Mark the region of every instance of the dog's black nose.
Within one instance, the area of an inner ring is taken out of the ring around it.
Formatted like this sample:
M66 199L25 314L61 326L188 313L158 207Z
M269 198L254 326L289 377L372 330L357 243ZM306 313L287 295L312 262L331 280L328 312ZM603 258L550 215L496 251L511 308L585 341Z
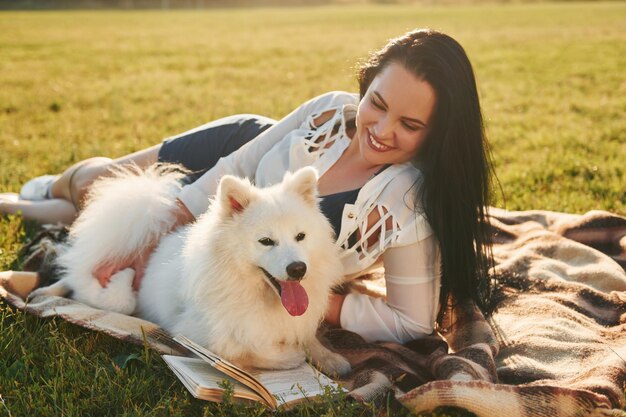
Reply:
M286 269L288 276L292 279L300 279L305 275L307 268L306 264L303 262L292 262L292 263L288 265Z

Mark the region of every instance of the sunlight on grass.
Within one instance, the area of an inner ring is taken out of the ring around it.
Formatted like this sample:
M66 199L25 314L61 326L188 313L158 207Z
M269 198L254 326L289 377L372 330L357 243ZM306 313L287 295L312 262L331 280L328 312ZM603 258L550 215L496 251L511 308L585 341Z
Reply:
M143 148L215 118L236 113L258 113L279 119L310 97L332 90L356 90L354 67L367 52L383 45L387 39L412 28L429 26L450 33L466 47L477 74L487 129L506 202L499 195L496 205L510 209L545 209L581 213L596 208L626 214L625 160L626 152L626 83L623 76L626 63L626 3L594 3L458 6L386 6L226 9L196 11L8 12L0 13L0 191L17 191L24 181L38 174L58 172L73 162L95 155L118 156ZM125 344L57 320L31 318L0 303L0 415L64 415L234 415L235 411L193 400L156 355L145 356L142 347ZM0 268L16 267L17 252L28 232L17 217L0 220ZM279 414L298 416L366 416L378 414L372 406L329 401L323 405ZM445 410L435 415L462 415ZM249 410L250 415L259 415L263 410Z

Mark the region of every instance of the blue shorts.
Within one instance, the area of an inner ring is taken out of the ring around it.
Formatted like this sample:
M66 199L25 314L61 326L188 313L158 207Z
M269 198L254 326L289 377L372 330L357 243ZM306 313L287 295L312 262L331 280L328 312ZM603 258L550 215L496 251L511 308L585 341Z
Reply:
M191 183L216 164L220 158L228 155L242 146L276 123L275 120L260 115L242 114L218 119L173 137L166 139L159 150L158 161L163 162L181 164L191 172L186 179L186 183Z

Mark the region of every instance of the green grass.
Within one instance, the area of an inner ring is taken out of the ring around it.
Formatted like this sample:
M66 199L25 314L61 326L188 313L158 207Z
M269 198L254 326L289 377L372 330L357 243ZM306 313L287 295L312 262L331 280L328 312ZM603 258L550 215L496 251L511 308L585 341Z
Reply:
M332 6L288 9L269 8L195 11L0 12L0 191L17 191L25 180L42 173L58 172L73 162L95 155L122 156L217 117L238 113L258 113L279 118L307 99L332 89L356 90L353 68L359 58L405 30L428 26L450 33L464 45L474 64L493 153L505 200L499 195L495 205L511 209L545 209L581 213L596 208L626 214L626 83L623 76L626 63L625 2L454 6ZM192 399L155 354L144 355L143 349L55 320L38 320L0 304L0 415L228 415L240 412L231 406L220 407ZM17 250L33 229L15 217L0 219L0 270L17 266ZM329 402L314 409L299 409L283 415L311 416L376 415L379 410L367 405ZM250 409L248 415L262 412Z

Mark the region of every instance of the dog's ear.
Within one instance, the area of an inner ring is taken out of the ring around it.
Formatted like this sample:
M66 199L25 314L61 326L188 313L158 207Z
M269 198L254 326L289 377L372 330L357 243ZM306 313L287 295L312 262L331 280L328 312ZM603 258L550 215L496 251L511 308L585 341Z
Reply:
M286 173L285 178L286 186L290 189L301 195L306 201L312 204L317 204L317 186L318 174L316 169L311 167L305 167L290 175Z
M254 189L249 180L228 175L224 175L220 181L217 193L217 199L220 203L222 212L225 216L230 217L235 214L243 212L254 199L255 197Z

